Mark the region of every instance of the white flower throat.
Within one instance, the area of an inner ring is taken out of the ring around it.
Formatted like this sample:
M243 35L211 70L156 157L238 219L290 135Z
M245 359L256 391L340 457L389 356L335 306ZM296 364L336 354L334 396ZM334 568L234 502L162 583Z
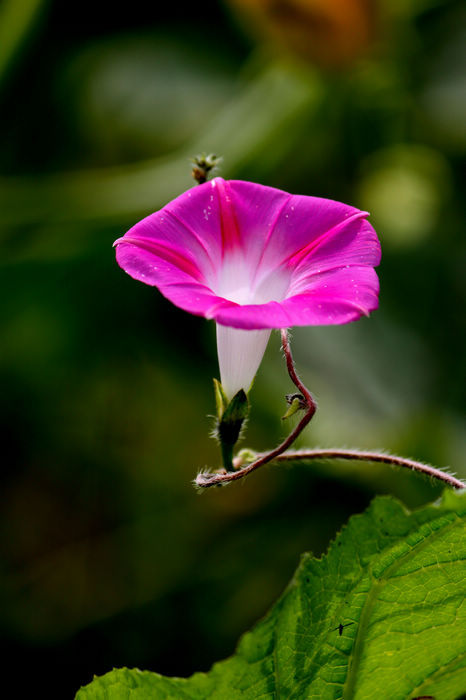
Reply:
M250 260L249 264L242 252L226 258L220 271L214 290L217 295L242 305L263 304L272 301L284 301L290 282L290 275L288 271L279 268L274 270L262 270ZM257 330L247 330L217 325L217 343L221 382L226 395L230 400L241 388L247 393L261 362L271 333L271 329Z

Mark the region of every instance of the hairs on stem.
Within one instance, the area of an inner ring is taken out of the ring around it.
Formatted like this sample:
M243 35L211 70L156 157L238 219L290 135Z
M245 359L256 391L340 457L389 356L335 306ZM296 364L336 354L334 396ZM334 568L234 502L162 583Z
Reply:
M378 452L341 449L316 449L293 451L286 451L293 443L312 418L316 410L316 403L310 392L301 381L297 375L290 347L287 329L281 329L282 346L289 376L303 397L303 405L305 413L296 427L290 434L279 446L267 453L255 453L253 457L251 451L245 450L245 458L241 454L234 459L235 470L228 472L224 470L217 472L204 471L199 473L194 482L195 486L201 489L218 486L240 480L262 466L273 461L280 462L301 460L305 461L334 459L341 460L362 461L370 463L383 463L390 466L406 468L442 482L448 486L460 490L466 488L466 484L455 476L447 472L417 461L382 452ZM252 458L250 462L243 466L245 460L248 461Z

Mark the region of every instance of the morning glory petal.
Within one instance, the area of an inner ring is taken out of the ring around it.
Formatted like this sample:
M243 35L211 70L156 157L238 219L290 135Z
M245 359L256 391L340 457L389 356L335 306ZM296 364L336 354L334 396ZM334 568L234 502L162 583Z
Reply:
M115 243L118 264L134 278L158 288L162 294L180 308L216 321L220 326L251 331L306 325L322 325L346 323L355 320L377 308L379 285L374 268L380 262L380 244L366 212L336 201L303 195L292 195L277 189L243 181L227 181L217 178L182 194L159 211L142 220ZM222 380L230 385L247 390L260 361L246 360L242 350L237 353L246 370L234 377L233 351L229 356L227 337L233 348L253 346L252 339L220 328L218 334L222 357L221 362ZM261 357L267 343L266 333L257 333L257 353Z

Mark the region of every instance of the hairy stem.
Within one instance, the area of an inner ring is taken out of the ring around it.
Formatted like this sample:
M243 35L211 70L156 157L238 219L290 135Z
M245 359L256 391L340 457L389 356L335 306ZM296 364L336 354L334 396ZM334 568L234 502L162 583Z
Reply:
M403 467L437 480L457 490L466 489L466 483L447 472L417 461L381 452L376 452L331 448L329 449L305 449L297 451L290 451L282 453L272 458L274 462L325 460L335 460L360 461L371 463L382 463L394 467ZM251 471L251 466L264 464L263 457L268 457L269 453L263 454L257 452L253 463L237 470L234 475L240 474L240 479ZM222 476L218 483L233 481L228 473L224 475L213 474L212 477ZM209 486L214 484L208 483L204 484L196 482L200 486ZM240 461L236 460L237 467L241 465Z
M406 468L442 482L448 486L460 490L466 488L466 483L446 472L414 460L380 452L339 449L307 449L285 452L293 443L312 418L316 410L316 404L312 396L297 375L290 347L287 329L281 329L282 344L289 376L302 395L305 413L296 427L284 441L275 449L266 453L255 453L252 462L243 466L245 457L238 456L233 461L236 471L228 472L214 472L200 473L195 480L195 485L201 488L206 488L239 480L267 463L272 462L325 460L333 459L382 463L392 466Z
M352 461L362 461L376 463L383 463L390 466L403 467L420 473L443 482L447 485L459 490L466 488L466 483L446 472L423 463L410 459L381 452L364 451L333 448L328 449L306 449L295 451L289 451L276 457L274 461L306 461L336 459ZM259 453L256 457L260 457Z

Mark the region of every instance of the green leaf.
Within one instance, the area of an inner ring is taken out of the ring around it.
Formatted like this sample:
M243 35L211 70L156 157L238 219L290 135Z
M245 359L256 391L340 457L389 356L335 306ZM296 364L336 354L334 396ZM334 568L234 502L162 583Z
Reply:
M465 534L466 494L447 492L440 503L410 513L400 503L389 497L376 498L364 514L353 516L321 559L305 555L290 585L263 621L241 639L234 656L213 666L209 673L198 673L188 679L166 678L153 673L124 669L112 671L78 691L77 700L235 699L355 700L405 700L422 696L432 696L437 700L457 700L466 689L466 539Z

